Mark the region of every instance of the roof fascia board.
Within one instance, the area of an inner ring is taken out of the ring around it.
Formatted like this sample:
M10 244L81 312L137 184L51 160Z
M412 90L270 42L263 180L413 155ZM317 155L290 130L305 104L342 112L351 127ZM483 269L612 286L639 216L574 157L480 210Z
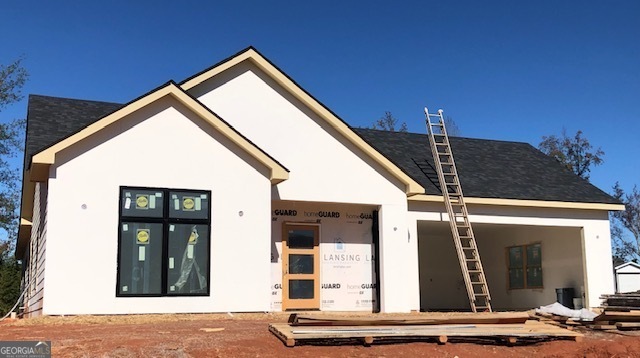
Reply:
M405 191L408 196L422 194L426 191L420 184L405 173L396 165L376 150L351 129L347 124L303 89L283 72L253 48L249 48L235 56L185 81L180 85L183 90L187 91L221 73L245 61L250 61L315 113L326 121L343 136L365 153L371 157L379 164L405 185Z
M533 207L546 208L580 209L595 210L618 211L625 210L624 204L591 203L577 202L546 201L540 200L507 199L493 198L469 197L465 197L465 202L468 204L482 205L505 206ZM444 202L444 197L436 195L422 195L416 195L409 198L410 201L425 202Z
M170 88L168 84L125 106L89 125L83 129L45 149L33 155L32 159L32 163L51 164L55 163L55 154L87 137L92 135L122 118L127 116L171 93Z
M172 96L201 118L210 124L217 130L261 163L271 170L270 179L273 185L288 179L288 170L236 131L217 115L210 111L203 105L171 82L162 87L110 114L97 121L78 132L34 155L32 161L32 165L54 164L56 153L92 135L117 121L166 96Z
M270 179L273 185L286 180L289 178L289 171L273 158L250 141L236 130L220 117L213 112L202 103L174 84L171 84L173 96L203 119L204 119L225 136L239 146L246 152L270 169L271 173Z
M33 214L33 207L35 195L35 182L31 181L30 176L30 171L26 170L24 174L22 186L22 191L20 211L20 224L18 230L18 236L15 250L16 258L21 259L24 253L24 249L31 236L31 225Z

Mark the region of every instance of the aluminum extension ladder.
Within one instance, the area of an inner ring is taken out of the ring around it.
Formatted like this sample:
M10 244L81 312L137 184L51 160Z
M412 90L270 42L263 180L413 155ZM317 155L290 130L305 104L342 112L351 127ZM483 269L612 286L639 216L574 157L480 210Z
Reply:
M441 190L443 194L455 246L471 307L473 312L484 311L491 312L490 297L489 291L473 231L468 216L468 211L464 199L458 175L445 126L442 109L438 110L437 114L430 114L425 106L426 125L428 130L429 139ZM431 122L431 118L436 118L435 122Z

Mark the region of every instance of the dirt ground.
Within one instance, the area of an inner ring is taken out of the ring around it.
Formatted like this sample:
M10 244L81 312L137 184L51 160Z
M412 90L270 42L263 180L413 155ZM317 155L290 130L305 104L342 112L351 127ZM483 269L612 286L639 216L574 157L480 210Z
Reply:
M305 345L289 348L268 331L268 323L287 322L288 314L255 314L154 315L132 316L96 316L50 317L0 322L0 340L51 340L53 357L282 357L502 357L640 357L640 334L632 336L601 332L585 332L585 339L581 342L561 340L514 346L508 346L490 341L476 341L450 342L441 346L433 341L418 341L375 344L368 348L357 342L335 346L323 344Z

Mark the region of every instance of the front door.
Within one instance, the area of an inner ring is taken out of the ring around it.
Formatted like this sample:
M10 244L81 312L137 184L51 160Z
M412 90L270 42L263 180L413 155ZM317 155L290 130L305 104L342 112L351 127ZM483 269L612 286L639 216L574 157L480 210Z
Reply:
M282 300L283 310L307 309L311 310L320 309L319 285L319 225L283 223L282 262L283 278L282 289L283 295Z

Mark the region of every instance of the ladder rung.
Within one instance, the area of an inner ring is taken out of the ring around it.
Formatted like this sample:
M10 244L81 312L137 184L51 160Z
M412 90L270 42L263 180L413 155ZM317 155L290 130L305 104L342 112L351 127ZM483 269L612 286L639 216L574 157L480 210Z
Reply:
M487 293L474 293L474 296L478 296L483 297L489 296L489 294Z

